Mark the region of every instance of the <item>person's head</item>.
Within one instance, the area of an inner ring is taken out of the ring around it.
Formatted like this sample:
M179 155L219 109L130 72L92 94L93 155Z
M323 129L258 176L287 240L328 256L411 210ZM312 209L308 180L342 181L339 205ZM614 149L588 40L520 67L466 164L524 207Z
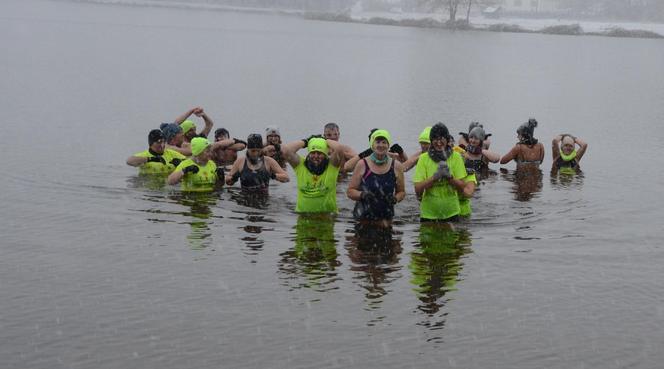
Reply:
M191 141L196 135L196 127L194 122L190 120L184 120L180 125L180 127L184 136L187 141Z
M169 144L175 146L179 146L183 143L184 139L184 135L182 134L182 130L180 126L174 123L163 123L159 126L164 136L165 141Z
M428 151L430 144L431 144L430 137L431 126L426 126L420 134L418 140L422 153Z
M266 141L269 145L281 144L281 137L280 132L277 126L268 126L265 131Z
M484 130L481 126L477 126L471 130L468 135L468 143L473 146L477 147L481 147L483 142L486 138L486 134Z
M327 123L324 127L324 131L323 135L325 139L329 139L335 141L339 141L340 132L339 130L339 126L335 123L330 122L332 123Z
M522 124L517 130L518 138L519 138L519 142L529 144L534 144L538 142L534 137L534 130L536 126L537 128L538 122L534 118L530 118L527 122Z
M560 151L565 155L571 155L575 149L575 142L574 137L568 134L564 135L560 143Z
M391 141L391 137L390 133L386 130L380 129L375 129L370 136L370 146L372 150L376 155L381 156L386 155L390 147Z
M254 164L258 162L258 159L262 156L263 150L263 140L261 134L250 134L247 139L247 148L246 157L250 163Z
M439 122L432 126L431 128L429 137L431 145L435 151L444 151L448 145L450 136L448 128L443 123Z
M230 138L230 135L228 130L224 128L219 128L214 131L215 142L225 140Z
M307 158L311 163L315 165L319 165L323 163L325 159L327 159L329 152L328 146L326 140L322 138L316 137L310 139L307 146L308 152Z
M468 133L470 133L474 128L478 127L483 128L483 125L476 121L474 121L469 124Z
M206 138L198 137L194 137L191 142L191 146L192 156L200 161L205 162L210 159L210 152L211 154L210 146L210 142Z
M148 138L148 142L150 150L155 153L159 154L163 154L165 147L165 140L162 131L158 129L154 129L149 132Z

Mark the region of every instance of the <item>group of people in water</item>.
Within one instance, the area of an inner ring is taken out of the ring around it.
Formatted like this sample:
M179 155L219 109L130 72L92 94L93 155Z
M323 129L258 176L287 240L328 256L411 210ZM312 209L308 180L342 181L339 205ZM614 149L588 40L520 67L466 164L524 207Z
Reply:
M386 129L372 129L368 137L368 148L359 153L339 142L340 131L337 124L329 123L324 126L322 135L314 135L284 144L277 126L269 126L264 130L265 137L257 133L250 134L245 141L230 136L228 130L221 128L214 130L214 143L207 139L215 124L200 106L189 110L170 123L162 123L160 128L151 130L148 135L148 149L127 158L127 165L138 167L141 174L167 176L166 183L173 185L180 183L183 191L212 191L224 185L232 185L239 181L242 189L260 195L267 195L270 181L288 182L290 178L285 166L291 165L297 181L296 213L337 213L337 183L341 175L352 173L346 195L356 202L353 215L357 220L388 222L394 217L394 205L403 200L406 195L404 173L415 167L413 179L416 194L420 204L420 218L422 222L448 222L471 215L471 199L478 183L477 176L488 170L489 162L505 164L513 160L520 166L540 166L545 156L544 146L533 136L538 121L530 119L516 130L518 141L510 151L502 156L490 150L490 136L479 122L471 123L467 132L460 132L457 145L445 124L439 122L423 130L418 139L420 149L409 157ZM552 140L553 170L580 170L579 163L587 149L587 143L569 134L560 134ZM205 125L201 132L196 132L196 124L190 119L192 115L201 118ZM303 149L308 150L305 156L297 153ZM245 150L245 156L238 156L238 152Z

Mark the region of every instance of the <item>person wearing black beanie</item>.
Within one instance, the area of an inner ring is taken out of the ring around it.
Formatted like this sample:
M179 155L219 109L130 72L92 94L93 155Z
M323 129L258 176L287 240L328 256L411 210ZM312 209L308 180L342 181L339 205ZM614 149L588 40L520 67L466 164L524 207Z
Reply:
M289 177L286 171L272 158L263 154L263 137L259 134L250 134L247 139L247 148L245 157L238 157L234 163L230 171L226 177L226 185L232 185L240 179L241 188L245 191L264 194L268 194L269 183L270 179L274 179L280 182L289 182Z
M131 166L138 167L141 174L156 174L167 175L174 171L175 167L183 160L186 159L185 156L174 150L166 149L165 137L162 131L158 129L154 129L149 132L148 137L148 150L134 154L127 159L126 163Z

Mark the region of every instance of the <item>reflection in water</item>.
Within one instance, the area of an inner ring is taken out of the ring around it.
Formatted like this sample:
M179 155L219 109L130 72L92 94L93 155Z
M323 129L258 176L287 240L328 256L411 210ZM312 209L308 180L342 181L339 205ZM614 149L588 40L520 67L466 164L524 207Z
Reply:
M232 201L234 201L239 205L252 208L259 209L266 209L268 206L268 201L269 197L267 193L263 192L252 191L248 191L240 189L233 188L229 188L229 193Z
M294 247L281 254L282 258L279 264L280 273L286 274L283 278L291 288L311 288L320 292L338 288L332 284L338 279L336 268L340 264L337 260L336 240L334 238L334 216L323 214L299 214L295 228ZM292 279L298 285L290 285Z
M210 207L215 205L218 198L218 194L213 192L209 193L182 192L172 195L171 198L180 204L192 208L188 215L192 218L189 223L191 227L191 231L187 238L190 248L194 250L200 250L210 246L211 242L210 236L211 236L209 225L212 214Z
M140 189L159 190L163 190L166 186L166 180L167 176L163 175L139 175L127 177L127 182L128 188Z
M550 175L550 179L551 183L554 188L571 188L576 187L581 188L583 184L584 174L580 169L576 168L561 168L559 169L555 166L553 166Z
M419 242L412 253L409 268L412 274L411 283L415 285L415 291L422 304L418 305L419 310L433 317L445 303L443 297L449 291L454 290L462 264L460 260L462 256L470 251L470 234L465 230L455 229L450 223L422 223L420 227ZM444 320L438 322L424 321L423 325L437 329L443 328Z
M513 173L509 173L509 171L503 168L500 169L504 179L514 183L513 192L516 200L525 202L531 200L537 193L541 192L543 184L542 182L543 174L538 165L520 164Z
M401 252L401 240L393 238L393 227L371 223L359 223L355 224L354 229L349 231L353 234L347 238L346 250L352 263L350 270L358 274L354 278L366 292L365 296L370 309L378 308L383 298L388 292L385 286L402 275L389 275L401 269L398 256Z

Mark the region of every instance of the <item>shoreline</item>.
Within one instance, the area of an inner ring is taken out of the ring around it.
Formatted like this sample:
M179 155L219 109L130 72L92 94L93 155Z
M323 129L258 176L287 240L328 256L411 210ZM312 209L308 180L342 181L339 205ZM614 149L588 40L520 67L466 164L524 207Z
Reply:
M393 15L389 13L362 16L345 13L311 12L295 9L261 8L242 7L205 3L189 3L178 1L130 0L54 0L61 1L107 5L169 8L261 14L271 14L293 16L308 20L390 26L441 29L464 31L499 32L504 33L524 33L575 36L596 36L625 38L664 39L664 35L655 31L642 29L631 29L609 24L601 30L585 31L580 22L571 21L567 24L555 24L536 29L519 24L518 19L507 19L505 23L495 19L487 23L468 22L464 19L453 22L439 20L430 15L408 18ZM522 23L528 21L524 19Z

